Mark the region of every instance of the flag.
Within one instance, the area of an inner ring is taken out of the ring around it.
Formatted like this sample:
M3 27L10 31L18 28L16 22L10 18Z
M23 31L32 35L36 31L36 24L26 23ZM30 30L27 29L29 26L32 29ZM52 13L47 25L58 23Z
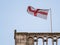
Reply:
M39 17L45 19L47 19L47 17L49 9L35 9L34 7L30 6L28 6L27 11L28 13L34 16Z

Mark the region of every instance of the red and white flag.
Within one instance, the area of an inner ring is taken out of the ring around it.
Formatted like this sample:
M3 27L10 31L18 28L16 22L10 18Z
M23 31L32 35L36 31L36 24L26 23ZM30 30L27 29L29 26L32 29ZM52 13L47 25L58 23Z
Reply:
M49 9L36 9L31 6L28 6L27 12L30 14L35 16L38 17L45 19L47 19L47 17Z

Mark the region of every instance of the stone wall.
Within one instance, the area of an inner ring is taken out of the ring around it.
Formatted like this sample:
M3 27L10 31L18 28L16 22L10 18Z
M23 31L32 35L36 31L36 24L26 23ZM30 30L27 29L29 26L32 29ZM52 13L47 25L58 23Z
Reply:
M52 45L54 45L54 42L56 42L56 45L58 45L58 42L57 44L59 37L60 39L60 33L56 32L52 33L48 32L43 33L39 32L30 32L32 33L24 32L16 32L16 29L14 33L15 45L34 45L34 42L36 42L36 45L38 45L38 40L40 37L43 41L43 45L44 45L44 42L46 42L46 45L48 45L48 39L51 38L52 40Z

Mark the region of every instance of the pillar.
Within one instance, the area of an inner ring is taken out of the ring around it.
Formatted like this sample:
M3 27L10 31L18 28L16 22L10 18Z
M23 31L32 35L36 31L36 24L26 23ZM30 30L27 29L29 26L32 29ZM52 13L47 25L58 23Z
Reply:
M37 38L36 45L38 45L38 40Z
M48 40L47 38L46 45L48 45Z
M52 38L52 45L54 45L54 40Z
M44 45L44 38L43 40L43 45Z
M56 45L58 45L58 40L56 38Z

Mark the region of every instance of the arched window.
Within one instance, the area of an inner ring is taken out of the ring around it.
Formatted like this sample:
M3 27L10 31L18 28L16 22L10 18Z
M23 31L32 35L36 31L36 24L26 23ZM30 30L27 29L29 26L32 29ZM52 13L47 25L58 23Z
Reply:
M58 45L60 45L60 36L58 39Z
M43 45L43 40L44 39L40 38L38 40L38 45Z
M52 38L48 38L48 45L52 45Z

